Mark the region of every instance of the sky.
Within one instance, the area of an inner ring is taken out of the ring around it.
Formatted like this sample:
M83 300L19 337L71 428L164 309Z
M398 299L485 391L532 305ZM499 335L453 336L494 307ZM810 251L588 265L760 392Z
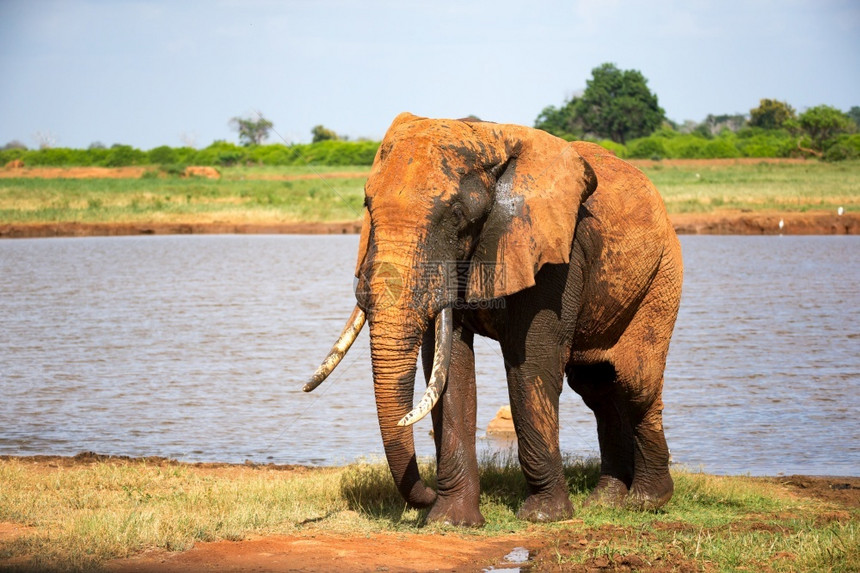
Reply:
M275 124L269 142L308 143L313 126L321 124L351 138L380 139L393 118L403 110L429 117L477 116L484 120L531 125L544 107L561 103L584 89L593 69L606 62L641 71L669 119L702 121L708 114L747 113L764 97L786 101L799 111L823 103L845 110L860 104L860 2L856 0L556 0L511 1L267 0L0 0L0 146L15 139L34 149L43 141L58 147L85 148L96 141L109 146L118 142L147 150L161 145L205 147L216 140L239 141L229 119L260 113Z

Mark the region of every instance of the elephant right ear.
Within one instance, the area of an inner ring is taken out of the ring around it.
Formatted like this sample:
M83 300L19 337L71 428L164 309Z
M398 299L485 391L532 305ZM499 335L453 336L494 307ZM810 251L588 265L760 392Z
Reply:
M493 204L471 260L467 298L470 303L509 295L533 286L536 274L544 264L569 263L571 247L581 204L596 189L597 179L591 167L573 147L549 135L536 135L533 130L529 130L508 147L513 150L506 165L499 166L503 171L497 177Z

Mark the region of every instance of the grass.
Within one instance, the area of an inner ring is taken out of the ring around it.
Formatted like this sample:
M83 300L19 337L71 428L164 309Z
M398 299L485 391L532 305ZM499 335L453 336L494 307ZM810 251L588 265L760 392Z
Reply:
M148 176L138 179L48 179L0 178L0 224L81 222L88 223L207 223L211 222L254 223L353 221L361 218L365 177L322 178L330 173L368 173L368 167L236 167L222 169L221 180L179 177L177 170L166 170L159 176ZM811 161L803 164L769 164L705 166L656 166L643 169L660 190L670 213L703 213L744 210L773 210L793 212L824 210L831 211L842 205L848 211L860 209L860 161L831 164ZM308 179L287 179L311 175Z
M823 210L834 211L840 206L850 210L860 209L860 162L828 163L810 161L802 164L783 164L763 163L750 165L698 166L671 167L659 165L642 169L661 191L669 213L706 213L727 210L774 210L792 212Z
M405 508L384 464L362 463L341 468L280 470L270 467L233 466L216 468L141 461L108 461L52 467L16 459L0 460L0 521L31 526L30 533L0 544L0 560L16 558L22 567L79 570L95 568L109 559L128 556L155 547L172 551L189 549L195 542L220 539L239 540L250 534L294 534L304 531L355 536L386 532L450 534L453 528L422 523L427 512ZM533 570L591 564L688 565L694 569L796 571L800 570L853 571L860 569L860 514L855 510L838 509L816 500L798 498L777 483L744 477L719 477L682 471L675 472L676 495L666 507L658 512L636 512L604 508L581 508L582 502L597 479L597 465L591 461L567 460L565 467L577 516L568 522L535 526L516 519L515 513L525 496L525 484L515 460L509 455L498 455L481 461L482 509L488 525L479 531L455 530L464 535L490 537L518 532L545 541ZM433 474L426 463L421 473Z
M364 178L277 180L248 178L248 167L225 171L220 181L195 177L185 178L174 176L133 179L48 179L22 178L0 179L0 223L84 222L89 223L173 222L181 223L212 222L260 223L310 221L344 221L360 219L362 210ZM289 176L306 174L307 168L264 170L254 176L278 175Z

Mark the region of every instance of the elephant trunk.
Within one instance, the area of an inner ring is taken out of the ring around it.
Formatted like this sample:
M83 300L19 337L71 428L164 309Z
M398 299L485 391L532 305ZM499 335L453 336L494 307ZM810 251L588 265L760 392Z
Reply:
M378 419L385 452L389 467L397 488L409 505L419 508L428 507L435 501L436 493L422 481L418 468L412 428L398 424L412 409L418 350L420 345L420 333L406 333L402 323L404 318L395 312L385 312L383 316L376 316L371 321L371 354Z

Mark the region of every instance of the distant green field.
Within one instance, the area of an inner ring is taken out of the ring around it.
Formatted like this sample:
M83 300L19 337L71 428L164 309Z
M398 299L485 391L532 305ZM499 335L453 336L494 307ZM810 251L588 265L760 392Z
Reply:
M692 167L672 167L659 166L642 168L660 191L670 213L706 213L724 210L773 210L795 212L833 210L840 206L853 210L860 208L860 162L826 163L811 161L801 164L768 164Z
M46 179L28 178L0 179L0 223L84 222L88 223L171 222L193 223L208 222L259 223L341 221L359 219L362 214L364 177L326 179L314 175L336 170L330 169L313 172L306 168L267 168L224 168L221 180L171 176L134 179ZM250 171L257 177L312 175L308 180L249 179ZM367 171L366 167L349 171Z
M0 224L56 223L60 222L115 223L159 222L164 223L262 223L349 221L361 218L366 166L353 167L243 167L223 168L221 180L151 173L139 179L68 179L0 178ZM706 213L737 210L774 210L792 212L831 210L841 206L848 210L860 210L860 160L833 164L810 161L802 164L771 164L700 166L659 165L642 169L654 182L663 196L670 213Z

